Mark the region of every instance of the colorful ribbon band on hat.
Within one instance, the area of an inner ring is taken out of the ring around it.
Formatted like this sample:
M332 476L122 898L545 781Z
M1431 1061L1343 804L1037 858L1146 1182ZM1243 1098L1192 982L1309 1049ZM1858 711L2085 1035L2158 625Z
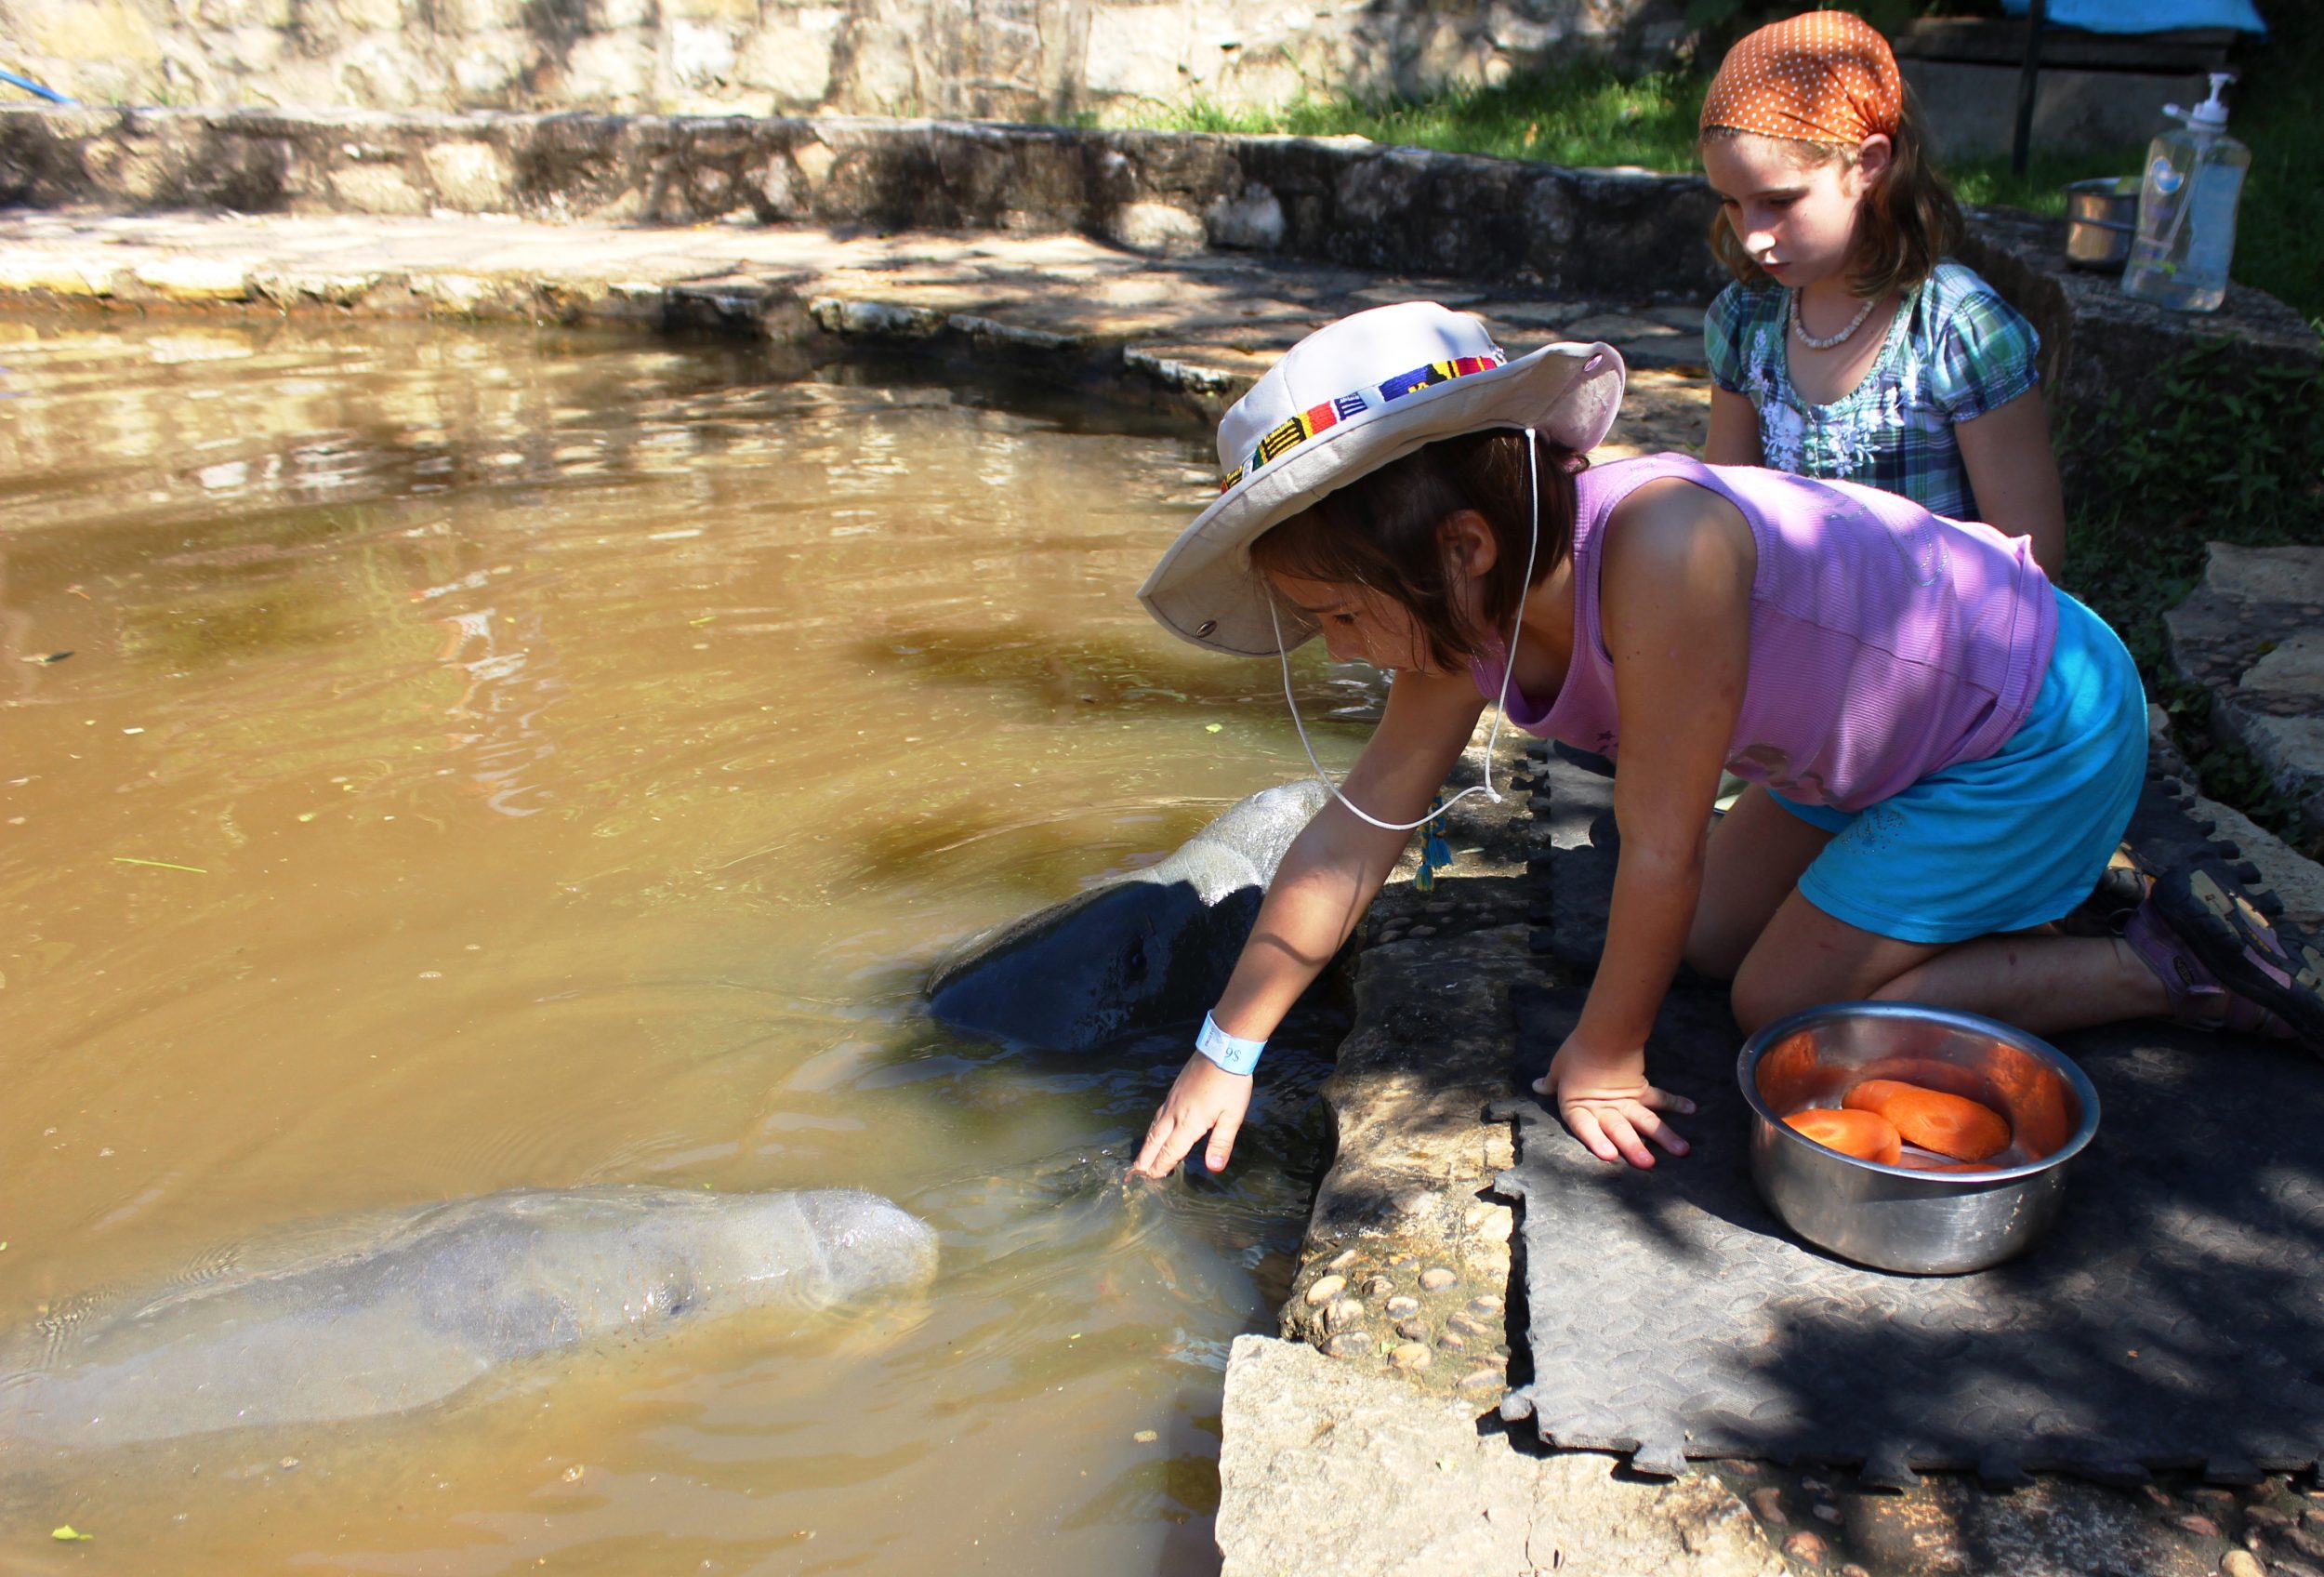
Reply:
M1415 391L1504 364L1504 358L1497 353L1430 364L1377 384L1318 404L1281 423L1262 436L1246 463L1224 478L1219 490L1222 493L1308 439L1367 410L1377 409Z
M1698 125L1704 130L1717 127L1827 144L1855 146L1869 136L1895 134L1902 113L1902 78L1892 49L1883 36L1860 18L1845 12L1819 10L1763 26L1738 41L1723 60L1705 99Z

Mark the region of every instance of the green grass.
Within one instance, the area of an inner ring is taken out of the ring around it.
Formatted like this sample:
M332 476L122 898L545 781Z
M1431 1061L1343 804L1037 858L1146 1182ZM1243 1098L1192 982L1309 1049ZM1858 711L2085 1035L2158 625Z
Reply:
M1502 86L1459 89L1419 99L1303 97L1274 110L1230 110L1204 100L1151 123L1164 129L1308 136L1358 135L1379 142L1576 166L1634 166L1665 170L1693 168L1697 121L1705 84L1699 77L1675 72L1624 76L1587 62L1519 78Z

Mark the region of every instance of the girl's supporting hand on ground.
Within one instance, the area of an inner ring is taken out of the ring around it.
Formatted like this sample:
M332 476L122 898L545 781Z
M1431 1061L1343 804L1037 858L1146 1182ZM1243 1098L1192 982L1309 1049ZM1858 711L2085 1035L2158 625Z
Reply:
M1604 1161L1625 1160L1638 1168L1651 1168L1656 1160L1646 1142L1651 1140L1676 1157L1688 1153L1687 1142L1662 1121L1658 1112L1692 1113L1694 1102L1652 1086L1645 1078L1643 1048L1610 1055L1583 1045L1577 1037L1568 1037L1552 1058L1548 1073L1533 1086L1536 1092L1551 1098L1561 1120L1585 1146Z
M1251 1076L1228 1073L1199 1053L1188 1060L1154 1119L1132 1167L1137 1173L1159 1178L1172 1172L1206 1133L1210 1135L1204 1160L1213 1173L1224 1170L1251 1098L1255 1081Z

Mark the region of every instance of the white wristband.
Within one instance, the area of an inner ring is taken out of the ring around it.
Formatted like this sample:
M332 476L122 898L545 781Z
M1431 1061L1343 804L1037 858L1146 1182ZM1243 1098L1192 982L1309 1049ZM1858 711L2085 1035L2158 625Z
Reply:
M1223 1070L1233 1074L1247 1076L1251 1074L1266 1043L1263 1040L1250 1040L1235 1037L1219 1027L1210 1014L1207 1014L1195 1045L1197 1051Z

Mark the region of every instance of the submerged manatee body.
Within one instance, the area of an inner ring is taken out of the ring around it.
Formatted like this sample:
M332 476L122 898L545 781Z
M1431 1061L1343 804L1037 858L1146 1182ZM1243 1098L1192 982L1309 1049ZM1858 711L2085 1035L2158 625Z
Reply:
M1306 779L1261 791L1239 802L1163 861L974 937L938 964L928 986L931 1010L939 1020L958 1029L1055 1050L1084 1051L1136 1031L1194 1020L1211 1006L1223 987L1283 854L1329 796L1322 783Z
M648 1333L676 1319L756 1308L814 1309L922 1287L935 1271L935 1234L880 1197L852 1189L727 1195L640 1186L504 1192L362 1221L257 1269L231 1266L200 1284L0 1337L0 1456L21 1445L97 1449L249 1425L351 1419L410 1410L447 1397L501 1365L624 1332Z

